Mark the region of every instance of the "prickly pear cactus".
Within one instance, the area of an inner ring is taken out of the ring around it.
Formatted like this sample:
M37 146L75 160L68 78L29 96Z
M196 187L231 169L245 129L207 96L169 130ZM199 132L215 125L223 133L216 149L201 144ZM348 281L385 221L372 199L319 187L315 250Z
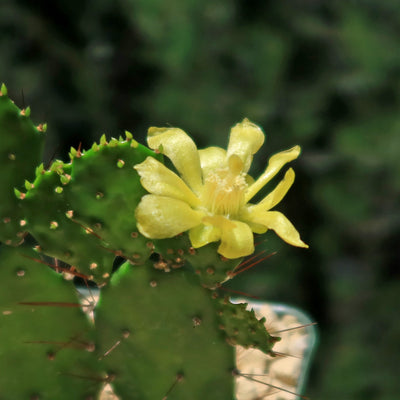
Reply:
M21 110L8 98L6 85L2 84L0 91L0 136L1 140L0 151L0 162L2 167L2 171L0 175L0 222L1 226L0 233L0 240L8 245L16 245L22 242L25 235L25 231L22 220L24 216L14 192L23 189L25 179L33 179L35 167L41 162L41 153L43 145L43 134L46 128L45 125L34 126L29 117L30 113L30 107Z
M149 128L148 147L137 143L128 131L123 138L107 140L104 136L88 150L70 148L70 162L54 161L47 169L40 163L45 125L35 127L29 118L30 108L20 111L7 96L7 89L3 84L0 99L0 161L2 165L0 200L0 368L0 399L96 399L105 383L111 383L120 400L187 399L230 400L234 398L233 376L238 373L234 361L234 345L258 349L272 356L274 343L280 339L269 335L261 321L242 304L232 304L221 288L224 281L234 278L243 268L242 259L254 252L253 234L273 230L290 245L306 247L293 226L283 214L271 210L284 196L294 180L293 170L289 169L281 183L256 205L250 201L286 163L299 156L299 146L271 157L264 173L255 181L248 174L252 158L264 141L264 133L247 119L232 128L228 150L212 147L200 151L186 133L177 128ZM76 285L77 279L89 288L96 286L101 298L94 311L94 322L82 310ZM163 162L166 158L173 164L170 170Z
M93 327L89 322L87 317L82 311L76 291L72 283L67 281L59 274L37 261L38 255L29 248L18 249L2 246L0 250L1 263L0 274L1 287L0 296L0 344L0 399L51 399L68 400L72 398L83 399L94 398L99 389L102 377L95 353Z

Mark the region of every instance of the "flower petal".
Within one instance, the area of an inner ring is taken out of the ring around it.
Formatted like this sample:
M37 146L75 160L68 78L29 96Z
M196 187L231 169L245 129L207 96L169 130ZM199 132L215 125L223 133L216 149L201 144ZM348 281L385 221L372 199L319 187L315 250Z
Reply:
M253 232L259 234L263 234L267 232L268 230L268 228L263 225L248 221L246 221L246 225L247 223L252 231Z
M294 246L308 248L308 245L301 240L298 232L292 224L282 213L275 211L262 211L253 209L248 211L250 211L248 216L252 222L263 225L270 229L274 230L277 235L282 239L289 244Z
M218 252L225 257L232 259L246 256L252 254L254 251L254 239L253 234L249 226L245 223L238 221L232 221L222 216L208 216L203 218L203 223L209 223L220 229L221 233L221 243L218 249Z
M140 176L140 181L143 187L149 192L156 195L165 196L184 201L193 206L199 206L200 201L188 187L180 177L166 167L159 161L152 157L147 157L145 161L139 164L134 167L138 172Z
M203 178L206 179L209 173L217 169L226 167L227 163L226 150L218 147L209 147L198 151L200 157L200 161L201 167L203 174Z
M227 153L228 159L231 155L235 154L240 157L244 165L243 172L247 172L249 169L253 158L252 156L257 152L264 142L265 136L260 127L251 122L247 119L245 119L240 123L236 124L231 130Z
M172 162L184 180L194 192L200 193L202 185L202 179L199 155L195 144L191 138L182 130L178 128L163 128L151 127L148 131L148 136L147 140L150 148L155 149L162 148L162 153L166 155Z
M264 172L248 189L246 193L245 197L246 203L263 187L276 175L283 166L285 164L295 159L299 156L300 152L300 146L296 146L290 149L276 154L271 157L269 161L267 169Z
M220 229L212 225L207 225L201 224L189 230L189 236L191 243L194 248L198 248L203 246L209 243L217 241L221 239L221 233Z
M203 216L202 213L194 210L186 203L180 200L175 199L163 196L151 195L144 195L136 209L135 214L139 231L146 237L156 239L160 239L173 237L180 233L188 230L200 224Z
M253 207L254 210L260 209L261 210L267 211L271 209L282 200L292 185L295 178L295 173L291 167L286 173L284 177L275 188L275 189L268 194L262 201Z

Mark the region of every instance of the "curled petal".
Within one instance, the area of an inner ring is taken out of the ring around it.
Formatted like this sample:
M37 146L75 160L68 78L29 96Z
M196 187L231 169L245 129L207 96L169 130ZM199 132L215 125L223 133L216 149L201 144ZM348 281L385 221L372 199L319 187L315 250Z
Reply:
M221 236L221 232L220 229L212 225L207 225L201 224L189 230L189 236L191 243L194 248L198 248L213 242L220 240Z
M208 216L203 219L203 222L211 224L218 228L221 232L221 243L218 249L218 252L225 257L232 259L246 256L252 254L254 251L254 239L252 231L247 224L239 221L232 221L222 216Z
M291 167L286 173L283 179L279 183L274 190L267 195L263 200L254 207L255 211L257 209L267 211L271 209L282 200L292 185L295 178L295 173Z
M150 148L155 149L159 149L161 146L162 151L172 162L184 180L194 192L200 193L202 185L202 178L199 155L195 144L191 138L182 130L178 128L159 128L153 127L148 129L148 136L147 140Z
M198 151L199 152L201 168L203 172L203 178L205 179L209 173L216 170L216 169L226 167L227 163L226 150L218 147L209 147Z
M290 149L276 154L271 157L268 164L267 168L264 172L248 189L245 196L246 202L247 202L273 178L285 164L295 159L299 156L300 152L300 146L295 146Z
M140 181L143 187L149 192L156 195L171 197L186 202L192 206L198 206L200 201L188 187L182 179L153 157L147 157L145 161L139 164L134 167L138 172L140 176Z
M251 221L257 224L261 224L270 229L274 230L277 235L282 239L289 244L294 246L308 248L308 245L301 240L298 232L292 224L282 213L275 211L262 211L252 209L254 210L250 210L248 217Z
M194 210L186 203L180 200L175 199L163 196L151 195L144 195L136 209L135 214L139 231L146 237L156 239L170 238L175 236L180 233L190 229L200 224L203 216L202 213Z
M228 165L229 169L233 175L239 176L241 172L243 169L244 165L242 160L238 155L234 154L228 157Z
M228 158L234 154L240 157L244 165L243 172L247 172L249 170L253 156L263 144L265 137L263 132L260 127L251 122L247 119L245 119L240 123L236 124L231 130L227 153Z

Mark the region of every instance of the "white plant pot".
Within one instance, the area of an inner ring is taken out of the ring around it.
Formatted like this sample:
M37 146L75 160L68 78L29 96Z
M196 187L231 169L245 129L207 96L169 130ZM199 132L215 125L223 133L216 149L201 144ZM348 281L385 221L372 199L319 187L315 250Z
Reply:
M235 302L249 302L248 309L253 308L258 318L265 317L265 326L272 336L277 336L282 339L274 345L273 350L278 354L273 358L256 349L245 349L240 346L236 346L236 358L237 368L240 374L236 379L236 392L237 400L291 400L300 399L299 395L303 394L311 359L317 343L317 330L310 318L303 312L296 308L283 304L252 301L241 299L235 299Z

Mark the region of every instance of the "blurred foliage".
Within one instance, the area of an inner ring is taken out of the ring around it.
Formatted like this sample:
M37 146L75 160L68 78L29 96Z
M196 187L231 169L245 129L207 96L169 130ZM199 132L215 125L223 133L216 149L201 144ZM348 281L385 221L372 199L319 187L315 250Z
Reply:
M86 0L54 1L4 0L0 3L0 80L5 82L19 106L31 105L35 122L47 121L49 126L47 161L54 155L65 158L70 145L85 147L104 132L117 137L126 128L143 141L149 125L172 125L181 127L195 137L200 146L225 144L229 128L245 116L264 127L268 135L264 158L254 160L260 170L270 154L296 144L302 145L303 155L295 166L297 181L284 203L284 212L293 221L311 248L307 251L286 247L271 234L258 248L279 253L245 274L240 286L229 286L269 300L287 302L306 309L320 323L321 344L309 385L309 396L326 400L342 398L392 400L400 391L398 378L400 323L395 306L399 292L400 192L400 121L399 114L400 92L400 3L395 0L380 1L266 0L168 0Z

